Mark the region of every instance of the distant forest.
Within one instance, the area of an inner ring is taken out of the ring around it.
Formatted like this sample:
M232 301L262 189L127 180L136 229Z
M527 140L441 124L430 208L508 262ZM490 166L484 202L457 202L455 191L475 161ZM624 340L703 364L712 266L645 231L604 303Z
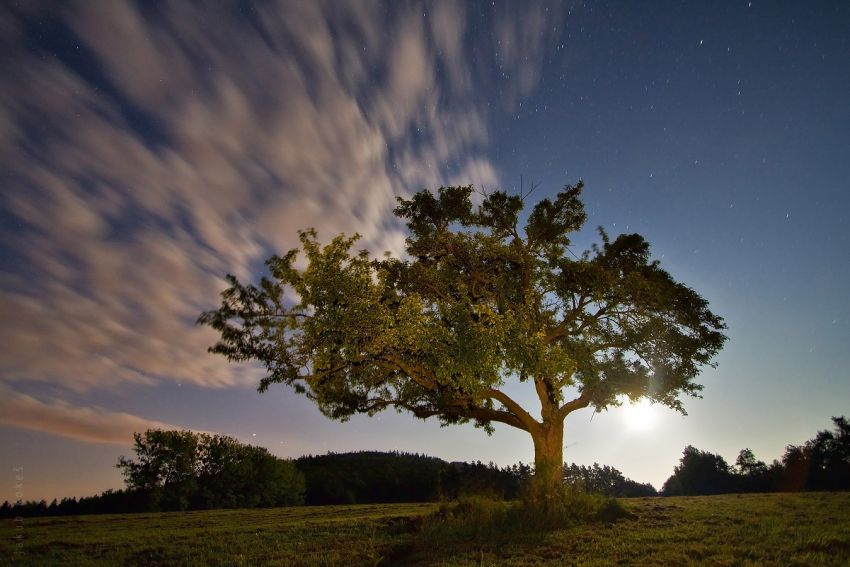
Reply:
M275 457L263 448L239 444L232 438L187 432L151 430L136 436L136 460L121 458L117 466L124 471L127 489L109 490L97 496L47 501L3 502L0 517L143 512L196 509L268 507L272 506L419 502L452 500L471 493L506 499L517 498L533 474L533 466L521 463L508 467L472 462L449 462L430 456L398 452L356 452L302 457L293 461ZM770 465L758 460L748 448L741 451L734 465L729 465L721 456L689 446L662 489L663 496L758 492L831 491L850 490L850 424L845 417L834 417L834 431L822 431L802 445L789 445L781 460L774 460ZM619 497L657 496L658 492L652 485L635 482L611 466L564 464L564 482L576 489Z
M254 473L229 472L205 479L203 472L207 467L200 467L201 474L187 481L165 483L159 486L159 495L152 487L137 483L120 490L108 490L98 496L13 504L6 502L0 508L0 517L146 512L197 509L266 507L271 506L422 502L452 500L464 495L481 494L502 499L516 499L533 474L533 467L523 463L501 468L492 463L472 462L447 462L439 458L401 452L378 452L363 451L302 457L293 461L278 459L285 474L287 465L292 466L299 478L287 473L285 487L281 490L279 481ZM652 485L634 482L612 467L564 465L565 477L577 486L621 497L657 495ZM260 495L276 494L275 499L260 500ZM234 467L236 472L251 467ZM252 482L244 482L246 477L254 478Z
M684 495L706 495L728 493L822 491L850 491L850 422L844 417L833 417L834 431L821 431L812 439L801 445L788 445L781 460L775 460L769 465L757 459L750 449L741 450L734 465L730 466L720 455L710 453L688 446L673 474L663 485L662 494L667 496Z

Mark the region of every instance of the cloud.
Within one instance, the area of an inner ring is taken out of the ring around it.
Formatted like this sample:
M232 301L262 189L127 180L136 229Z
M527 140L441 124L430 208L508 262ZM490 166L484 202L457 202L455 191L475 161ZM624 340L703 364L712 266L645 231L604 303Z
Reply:
M471 75L464 52L464 38L466 26L466 12L459 2L448 0L434 3L431 7L432 12L429 20L431 33L434 40L436 52L440 59L447 69L450 88L457 92L466 93L472 88Z
M226 272L251 280L268 254L295 246L297 229L314 226L325 239L341 232L361 232L365 248L401 252L405 240L402 225L391 218L396 196L449 183L499 184L499 168L486 156L489 137L487 107L471 85L484 72L471 56L497 36L499 64L519 76L517 97L529 93L537 80L546 41L551 37L544 8L535 4L526 16L514 4L495 13L492 34L473 33L464 3L401 4L317 2L223 3L201 6L184 2L145 5L116 0L106 3L76 2L54 10L36 3L0 18L0 185L0 253L0 308L6 315L0 323L0 371L6 385L29 381L77 392L177 381L208 387L230 387L256 383L259 372L206 354L215 333L193 325L198 313L216 305ZM45 18L64 33L66 45L36 51L22 39ZM89 423L94 416L56 403L60 414ZM16 395L15 400L27 408L41 402Z
M9 425L34 430L89 443L113 444L126 446L132 444L134 433L154 429L177 430L186 428L162 422L149 420L128 413L108 411L102 408L73 406L61 400L54 400L48 404L29 396L0 386L0 424Z
M564 11L563 5L555 3L534 2L522 3L505 2L499 4L496 12L493 37L496 63L507 85L504 94L505 100L511 107L519 99L530 94L536 87L540 79L546 50L554 48L560 35Z

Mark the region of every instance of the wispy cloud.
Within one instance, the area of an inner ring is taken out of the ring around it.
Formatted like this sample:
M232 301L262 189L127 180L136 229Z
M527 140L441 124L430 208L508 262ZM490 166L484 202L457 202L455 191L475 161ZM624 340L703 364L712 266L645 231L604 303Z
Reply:
M145 419L138 416L122 412L115 412L104 408L73 406L62 400L53 400L47 404L31 396L0 386L0 424L10 425L40 431L67 438L90 443L103 443L127 446L132 444L134 432L142 432L148 429L186 429L181 426Z
M497 5L493 37L493 45L496 63L503 78L509 86L505 91L504 100L512 106L518 99L531 93L537 85L540 79L546 49L554 46L560 36L564 10L563 5L555 3L534 2L522 3L505 2Z
M226 271L249 278L269 252L293 246L297 229L315 226L323 237L357 230L370 249L401 251L404 236L399 225L389 220L396 195L451 182L497 186L500 172L487 156L488 117L471 84L483 71L472 63L471 54L498 43L498 71L519 78L510 96L528 95L538 79L541 54L551 39L550 18L535 4L519 23L515 6L493 13L490 34L471 33L464 3L397 4L332 2L217 3L200 6L185 2L144 5L118 0L103 3L83 2L45 9L33 4L18 12L9 7L0 20L0 170L3 262L0 277L0 345L0 368L5 384L35 381L78 392L172 380L215 388L255 383L258 375L205 354L214 338L209 330L192 325L197 313L215 304ZM23 39L46 20L77 48L71 53L34 52ZM5 403L4 422L36 428L43 422L26 412L40 402L17 393ZM56 405L50 405L69 422L91 423L99 410ZM94 436L81 424L81 436Z

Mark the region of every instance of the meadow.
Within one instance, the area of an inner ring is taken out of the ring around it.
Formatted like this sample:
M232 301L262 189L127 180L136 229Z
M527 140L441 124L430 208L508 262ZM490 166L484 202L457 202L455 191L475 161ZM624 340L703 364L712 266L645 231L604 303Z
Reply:
M4 519L0 525L0 563L15 565L151 565L218 566L245 565L455 565L459 566L498 565L807 565L850 565L850 493L798 493L623 499L629 517L613 521L600 520L541 532L506 529L482 529L441 520L439 504L401 504L334 506L31 518L18 522Z

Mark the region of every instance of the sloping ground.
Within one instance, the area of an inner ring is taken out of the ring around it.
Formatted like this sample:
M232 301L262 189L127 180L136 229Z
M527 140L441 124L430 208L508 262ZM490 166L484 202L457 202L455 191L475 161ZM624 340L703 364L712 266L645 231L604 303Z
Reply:
M379 560L381 552L401 543L400 532L409 532L410 518L420 517L436 509L435 504L397 504L202 511L149 514L101 515L25 519L21 522L5 520L0 525L0 561L18 565L175 565L198 566L217 565L369 565Z
M779 566L850 565L850 493L809 493L804 494L736 495L665 498L649 498L623 501L635 518L614 523L578 526L530 538L526 536L508 537L499 542L459 542L410 554L408 564L429 565L582 565L587 566L620 565L775 565Z
M594 523L541 534L486 533L478 536L460 535L423 521L422 517L438 509L434 504L416 504L341 506L151 514L40 518L0 522L0 563L21 565L515 565L850 565L850 493L755 495L637 499L624 501L635 517L611 524Z

